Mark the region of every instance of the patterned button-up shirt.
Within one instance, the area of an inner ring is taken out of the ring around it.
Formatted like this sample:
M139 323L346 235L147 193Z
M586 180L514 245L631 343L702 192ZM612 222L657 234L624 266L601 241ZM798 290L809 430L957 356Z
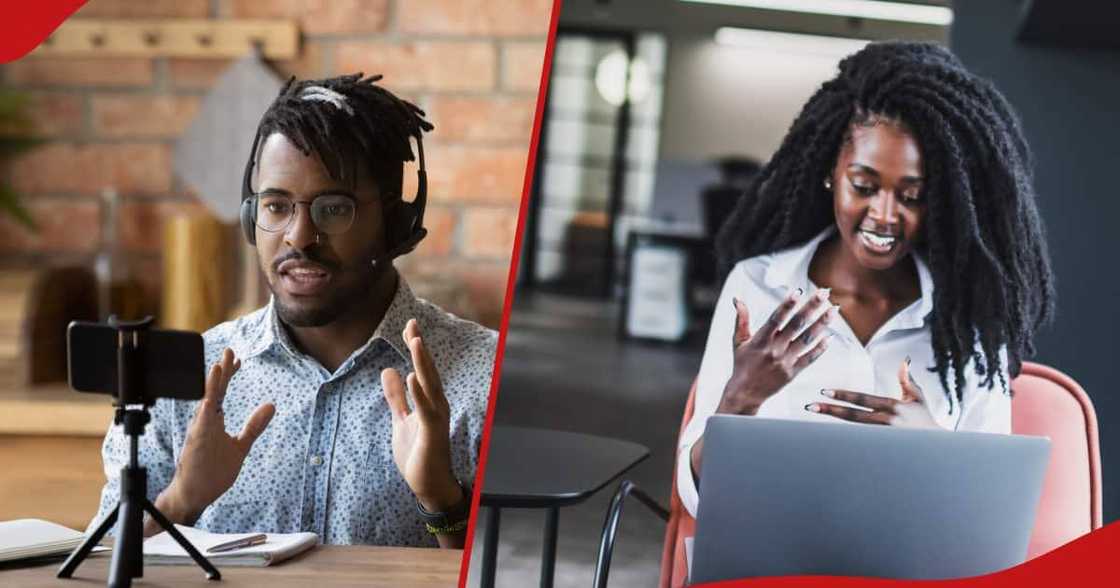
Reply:
M450 405L451 456L455 474L466 484L473 483L492 374L497 338L495 332L447 313L427 301L415 297L402 277L390 306L372 337L332 373L296 348L277 319L273 304L233 321L216 326L204 334L206 367L216 363L227 346L241 359L241 366L230 382L223 406L227 431L236 435L256 407L268 401L276 405L275 417L254 444L233 486L203 512L195 526L215 533L315 531L324 543L436 546L418 517L413 495L394 464L391 443L391 413L383 395L379 372L392 366L404 374L414 370L401 333L408 319L417 318L426 345L435 361ZM148 497L153 500L171 481L197 401L159 399L151 409L152 419L140 444L140 464L148 469ZM120 469L128 461L128 441L120 426L110 426L102 451L107 482L102 492L98 513L90 529L118 503Z

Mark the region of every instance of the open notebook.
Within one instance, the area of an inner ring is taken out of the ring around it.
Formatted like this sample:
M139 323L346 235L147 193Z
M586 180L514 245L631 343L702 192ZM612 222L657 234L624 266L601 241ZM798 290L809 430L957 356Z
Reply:
M38 519L19 519L8 521L0 521L0 562L65 554L81 544L84 538L82 533L64 526Z
M266 543L219 553L207 553L208 549L217 545L253 535L256 533L226 534L217 534L177 524L176 529L181 533L208 559L216 566L268 566L292 557L316 545L319 537L314 533L267 534ZM160 565L195 565L190 557L166 531L145 539L143 546L145 564Z

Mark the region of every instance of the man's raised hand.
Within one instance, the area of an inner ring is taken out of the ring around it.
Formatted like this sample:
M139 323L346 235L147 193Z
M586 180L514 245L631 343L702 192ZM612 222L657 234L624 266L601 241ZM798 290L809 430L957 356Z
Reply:
M238 435L232 436L226 432L224 415L222 407L229 382L241 365L232 351L226 348L219 363L213 365L207 374L204 398L199 402L189 427L174 477L160 497L161 510L165 508L175 515L172 521L191 525L203 511L233 485L254 442L262 434L274 415L275 407L270 402L259 406L246 421Z
M396 369L388 368L381 372L383 390L392 414L392 444L394 460L402 476L425 509L431 512L444 512L463 501L463 493L452 471L450 452L450 406L444 394L439 374L423 340L416 319L409 319L402 336L409 349L414 370L405 381ZM406 394L410 397L414 408L410 409Z

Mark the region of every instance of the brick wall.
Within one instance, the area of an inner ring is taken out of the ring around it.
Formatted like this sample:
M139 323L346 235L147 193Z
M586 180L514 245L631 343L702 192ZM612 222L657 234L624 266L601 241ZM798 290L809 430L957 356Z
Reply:
M301 54L295 59L270 63L281 76L318 77L360 71L385 74L384 85L424 108L437 129L425 139L430 185L426 223L431 234L415 253L397 262L416 289L459 312L494 327L499 323L552 1L546 0L92 0L72 18L293 18L302 32ZM89 264L101 242L98 225L101 188L112 184L123 197L117 234L135 274L142 278L152 307L159 302L161 221L171 215L203 208L171 170L171 146L198 110L200 99L230 61L174 58L25 58L0 67L0 85L25 91L33 98L32 115L43 144L9 164L4 172L42 228L38 236L0 218L0 252L5 264Z

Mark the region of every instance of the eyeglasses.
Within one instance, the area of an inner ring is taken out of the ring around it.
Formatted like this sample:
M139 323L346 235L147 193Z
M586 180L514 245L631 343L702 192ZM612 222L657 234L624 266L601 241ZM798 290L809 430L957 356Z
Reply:
M265 193L252 196L256 201L256 225L263 230L270 232L285 231L293 220L298 203L307 205L313 223L319 232L329 235L335 235L346 232L353 225L359 203L350 196L334 194L319 195L310 202L295 201L285 195Z

